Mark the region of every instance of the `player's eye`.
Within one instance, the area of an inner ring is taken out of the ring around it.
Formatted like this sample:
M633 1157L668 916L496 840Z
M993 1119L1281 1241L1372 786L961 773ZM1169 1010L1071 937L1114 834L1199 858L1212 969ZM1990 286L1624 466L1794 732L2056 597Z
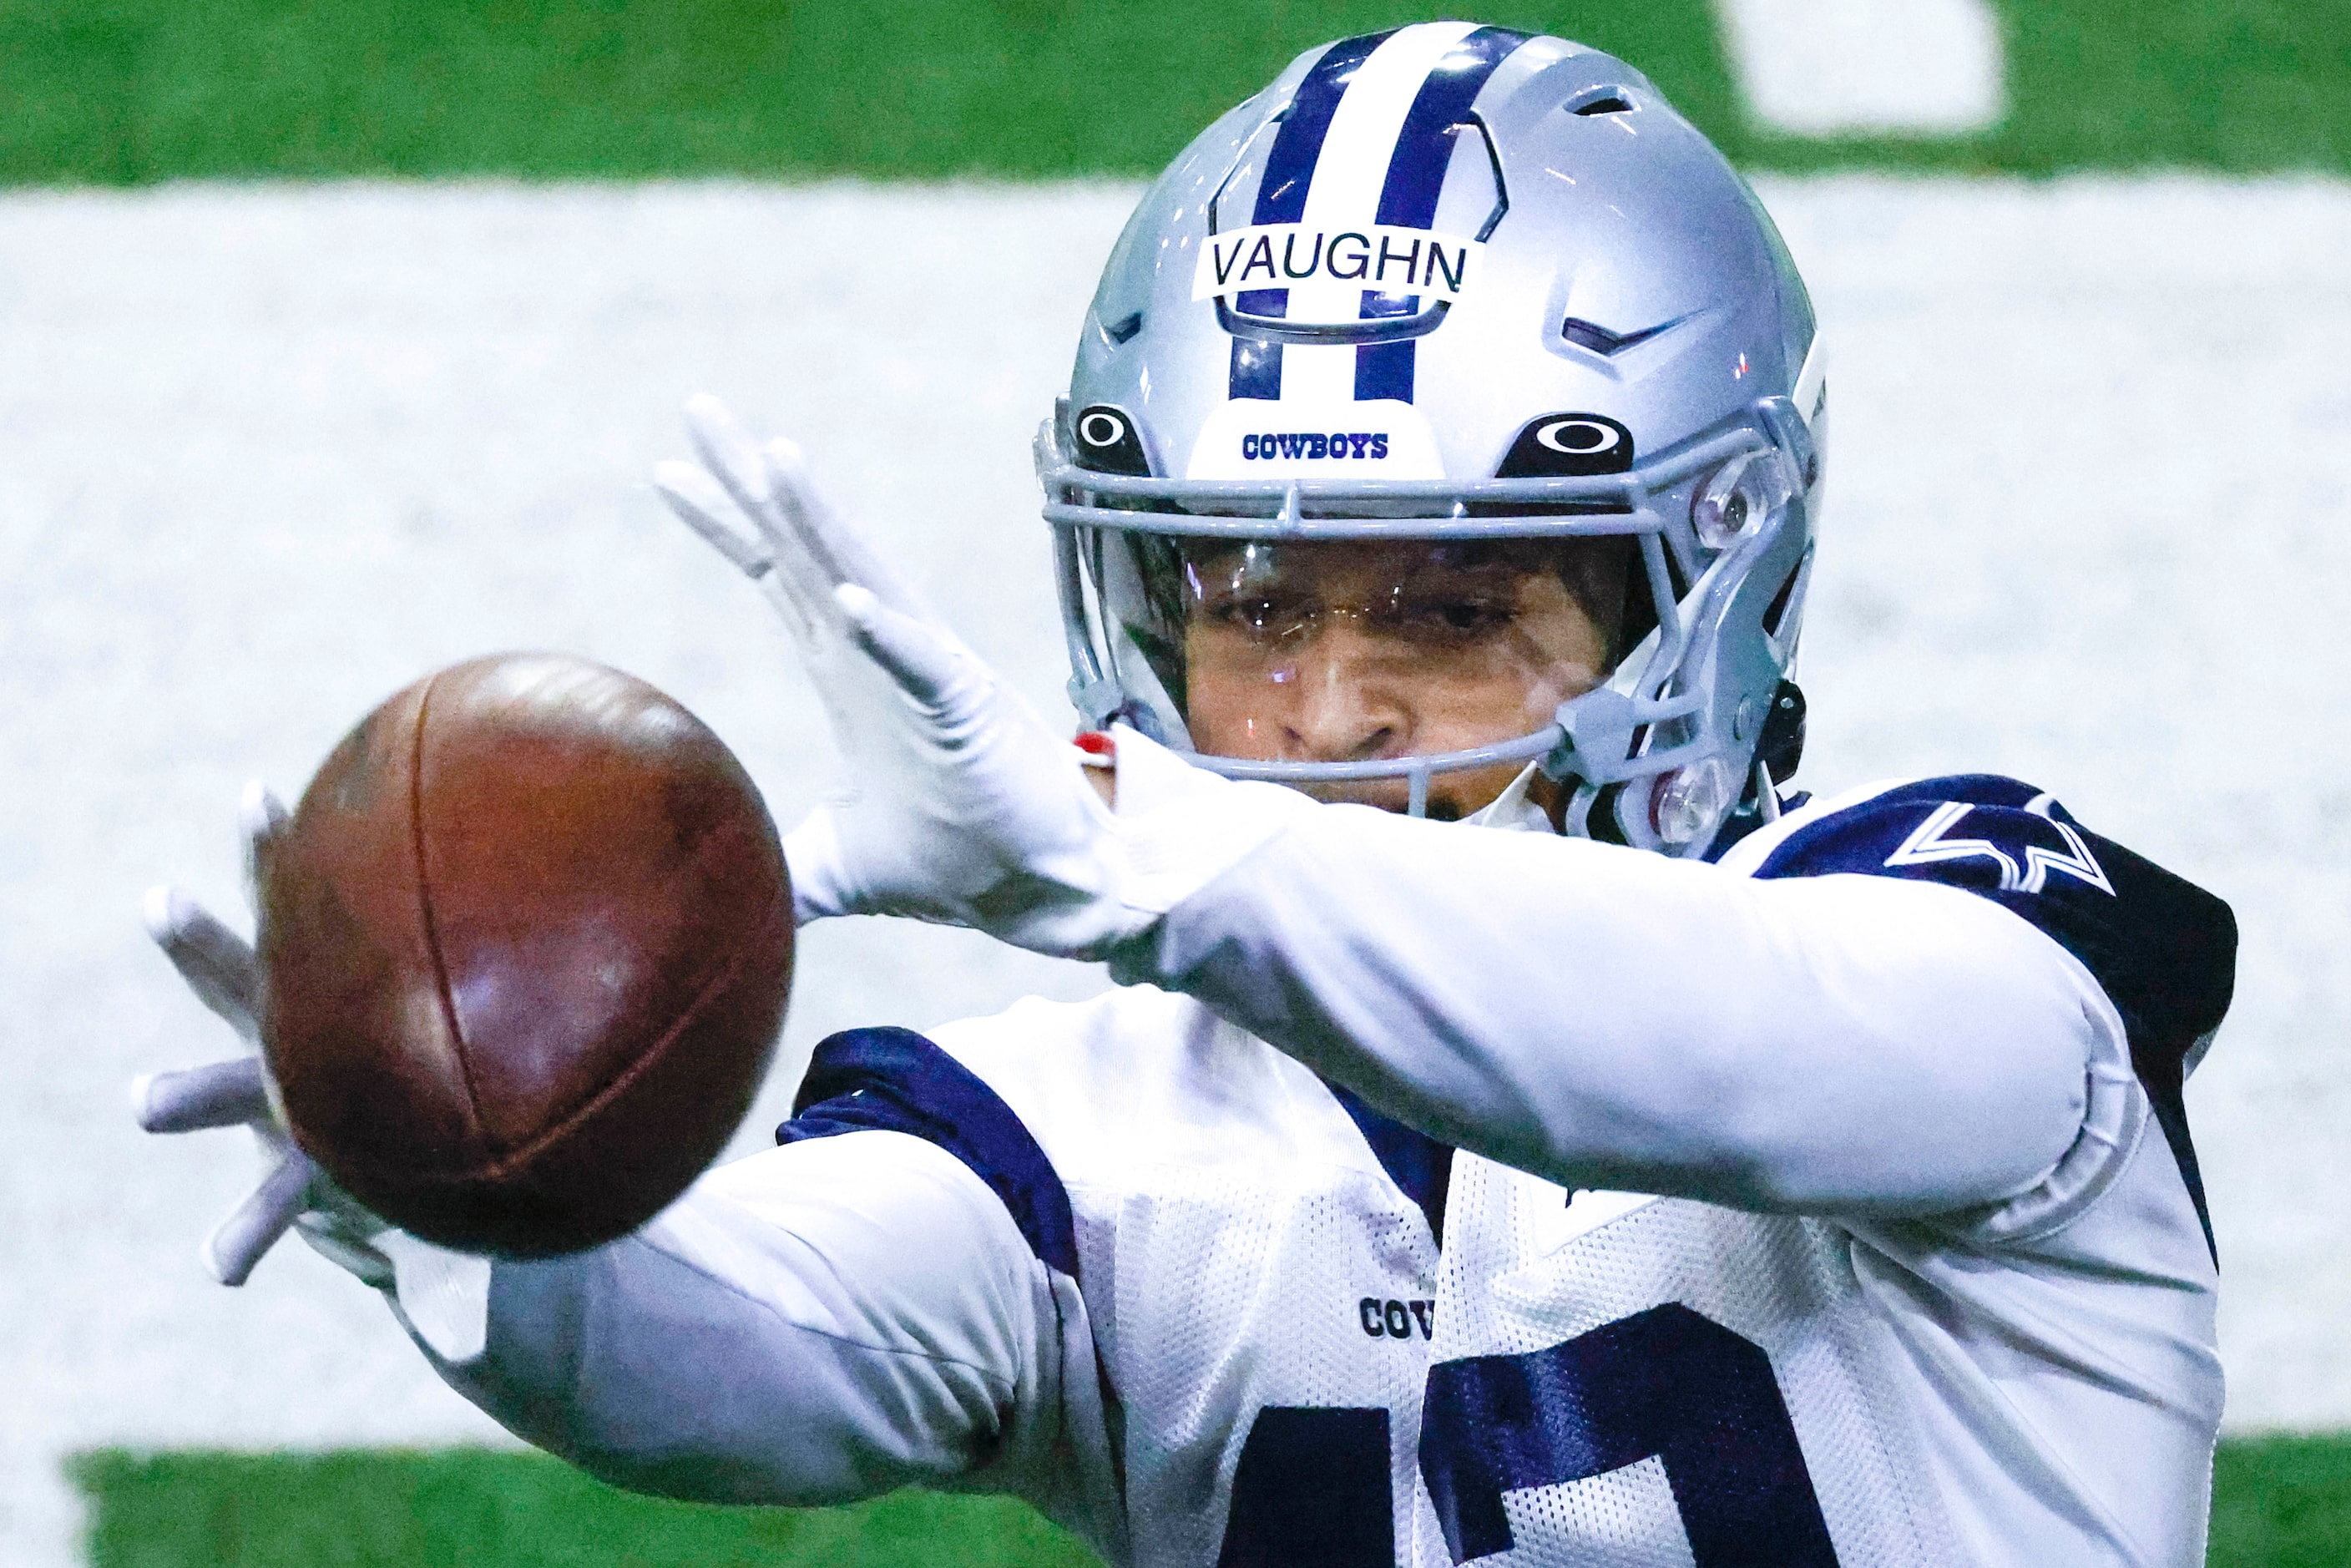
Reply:
M1400 598L1395 604L1392 618L1397 629L1406 635L1448 642L1471 641L1492 635L1510 626L1515 619L1515 607L1509 599L1479 594L1419 598Z
M1476 631L1506 622L1509 617L1505 609L1484 601L1461 601L1437 606L1436 613L1450 629L1461 632Z
M1311 626L1320 613L1320 607L1305 601L1259 595L1238 595L1211 602L1205 607L1207 617L1217 625L1262 640L1292 636Z

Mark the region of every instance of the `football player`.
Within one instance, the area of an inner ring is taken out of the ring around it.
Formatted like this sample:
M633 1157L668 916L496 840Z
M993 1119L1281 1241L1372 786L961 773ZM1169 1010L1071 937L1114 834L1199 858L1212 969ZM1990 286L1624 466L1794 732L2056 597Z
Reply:
M2215 1260L2180 1090L2228 1005L2235 931L2226 905L2084 827L2038 785L1983 775L1879 782L1815 801L1783 792L1802 741L1793 659L1825 470L1823 363L1806 293L1767 215L1723 158L1633 68L1562 40L1446 22L1318 47L1199 137L1143 199L1110 260L1039 457L1085 733L1075 747L1002 685L816 495L795 448L750 442L710 402L689 410L701 462L660 474L670 504L778 599L834 719L847 775L786 846L801 920L876 912L968 925L1039 952L1108 959L1117 989L935 1030L857 1030L820 1044L777 1149L718 1169L633 1238L548 1262L455 1258L386 1228L295 1166L215 1246L220 1270L240 1275L286 1218L381 1289L446 1380L516 1433L623 1487L725 1502L833 1503L913 1483L1023 1495L1121 1564L2199 1564L2222 1380L2214 1349ZM244 1027L245 948L183 899L164 897L151 920L198 988ZM151 1120L178 1126L264 1110L152 1088Z

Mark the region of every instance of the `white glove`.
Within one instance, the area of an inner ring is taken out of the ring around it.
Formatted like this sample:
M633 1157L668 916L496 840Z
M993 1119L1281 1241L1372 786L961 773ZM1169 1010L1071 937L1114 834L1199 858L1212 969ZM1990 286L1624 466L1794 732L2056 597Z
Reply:
M891 914L975 927L1036 952L1090 958L1149 928L1166 909L1172 889L1159 842L1176 824L1163 817L1146 828L1141 804L1183 798L1189 825L1208 831L1218 854L1174 858L1194 883L1252 848L1306 800L1285 789L1237 786L1186 766L1129 729L1117 731L1120 806L1114 814L1086 779L1087 767L1101 760L1060 737L951 632L816 492L799 447L781 439L756 446L715 399L703 395L686 404L688 430L704 465L661 464L653 483L675 513L771 594L828 711L844 767L841 784L785 841L799 920L849 914ZM1159 789L1130 789L1135 765L1152 773ZM1263 820L1259 826L1199 821L1204 806L1211 817Z
M254 1193L217 1228L204 1244L204 1261L222 1284L237 1286L287 1228L308 1218L305 1230L322 1252L367 1282L383 1288L392 1283L391 1263L370 1241L385 1225L340 1192L293 1143L277 1107L275 1086L261 1058L254 947L186 894L171 886L156 886L147 894L142 912L148 932L203 1004L234 1029L254 1053L185 1071L144 1075L132 1083L133 1112L142 1128L152 1133L179 1133L241 1124L253 1131L268 1172ZM240 810L248 900L258 912L271 841L286 822L286 809L257 782L248 787Z
M178 889L159 885L147 894L142 913L148 932L201 1001L239 1034L252 1053L188 1070L143 1075L131 1085L134 1114L144 1131L171 1134L243 1124L254 1134L266 1171L258 1187L206 1239L202 1254L206 1269L223 1285L239 1286L287 1228L296 1228L312 1248L371 1287L392 1293L402 1319L448 1361L480 1354L485 1319L467 1298L486 1295L489 1263L433 1246L390 1226L346 1194L294 1145L260 1051L255 947ZM271 844L287 820L284 806L258 782L247 787L240 811L248 902L258 918Z

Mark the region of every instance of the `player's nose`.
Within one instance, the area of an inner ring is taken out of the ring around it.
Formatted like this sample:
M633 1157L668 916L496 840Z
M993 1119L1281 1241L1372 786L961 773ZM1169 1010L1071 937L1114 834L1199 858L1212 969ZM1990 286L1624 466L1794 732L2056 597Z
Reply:
M1413 735L1413 716L1390 680L1384 679L1374 639L1367 636L1347 618L1334 617L1299 653L1284 674L1292 689L1284 711L1284 753L1294 760L1333 762L1368 760L1407 753Z

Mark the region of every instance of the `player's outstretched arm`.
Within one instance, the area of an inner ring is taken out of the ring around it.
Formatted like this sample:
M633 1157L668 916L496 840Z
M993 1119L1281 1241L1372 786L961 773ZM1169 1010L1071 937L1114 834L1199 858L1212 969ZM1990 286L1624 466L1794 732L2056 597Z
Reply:
M1113 961L1113 974L1182 990L1403 1120L1453 1143L1566 1185L1686 1196L1765 1210L1926 1215L2000 1200L2033 1187L2083 1134L2093 1073L2128 1074L2095 988L2056 944L1998 904L1952 887L1859 875L1758 882L1722 868L1589 842L1416 821L1359 807L1331 807L1302 820L1196 894Z
M1050 1278L992 1189L950 1154L898 1132L858 1132L798 1144L714 1171L636 1236L583 1254L525 1264L453 1253L394 1228L343 1194L296 1146L278 1113L261 1045L254 945L184 894L158 887L145 903L150 932L197 998L244 1040L248 1053L197 1068L147 1075L133 1087L140 1124L158 1134L247 1127L263 1155L261 1183L204 1244L204 1266L225 1284L240 1284L287 1229L379 1291L445 1380L507 1428L620 1486L703 1500L791 1504L848 1501L915 1481L1020 1492L1100 1542L1114 1538L1117 1503L1065 1435L1064 1387L1075 1389L1080 1425L1098 1424L1090 1340L1073 1287ZM249 886L260 886L286 810L256 784L242 810Z
M444 1379L514 1433L620 1487L695 1501L799 1505L845 1503L910 1484L978 1486L1048 1500L1061 1491L1063 1343L1051 1286L995 1193L951 1155L904 1134L875 1131L794 1144L718 1168L635 1236L571 1258L495 1263L475 1307L485 1322L478 1352L462 1362L433 1355Z

